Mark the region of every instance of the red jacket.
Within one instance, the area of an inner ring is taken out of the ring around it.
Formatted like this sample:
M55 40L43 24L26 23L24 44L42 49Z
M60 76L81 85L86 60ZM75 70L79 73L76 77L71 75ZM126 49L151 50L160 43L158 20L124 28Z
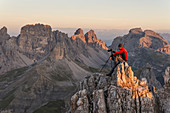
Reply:
M126 49L122 47L120 50L120 51L113 53L113 56L120 55L121 58L126 61L128 60L128 54Z

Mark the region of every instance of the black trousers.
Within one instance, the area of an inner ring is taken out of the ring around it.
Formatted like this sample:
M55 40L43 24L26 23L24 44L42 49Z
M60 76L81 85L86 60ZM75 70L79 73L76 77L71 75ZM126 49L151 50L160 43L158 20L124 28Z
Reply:
M114 65L112 69L109 73L110 76L114 71L114 70L117 66L119 64L124 61L120 56L113 56L112 60L114 61Z

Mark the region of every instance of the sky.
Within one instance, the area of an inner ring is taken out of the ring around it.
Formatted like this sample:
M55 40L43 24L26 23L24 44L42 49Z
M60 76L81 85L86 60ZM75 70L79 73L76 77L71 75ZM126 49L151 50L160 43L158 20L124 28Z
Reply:
M52 28L78 28L101 29L113 29L128 30L135 27L140 27L144 29L148 29L157 30L168 32L170 31L170 0L0 0L0 28L4 26L8 27L8 32L11 34L19 34L21 27L27 24L33 24L38 23L47 24L52 26Z

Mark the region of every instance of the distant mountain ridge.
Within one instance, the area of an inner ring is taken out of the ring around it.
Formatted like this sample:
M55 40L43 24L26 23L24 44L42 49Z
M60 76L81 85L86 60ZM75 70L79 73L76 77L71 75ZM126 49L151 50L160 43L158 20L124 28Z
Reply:
M33 25L26 25L21 28L21 30L20 34L16 37L10 37L7 32L7 28L3 27L0 31L0 38L1 46L2 46L0 50L1 56L0 54L1 60L0 69L0 73L3 73L10 70L26 66L28 66L40 60L51 52L55 47L56 46L65 46L65 50L64 50L70 58L74 59L78 59L82 61L84 60L85 63L95 67L100 67L100 66L105 59L98 58L96 62L94 58L92 58L91 61L87 61L90 59L80 57L81 54L84 54L86 56L93 57L93 55L89 55L94 53L96 53L101 54L92 48L96 48L100 51L104 51L104 49L107 49L104 42L100 40L93 34L93 36L89 37L89 41L91 38L93 42L89 42L94 46L90 46L90 44L82 44L82 42L81 41L85 42L87 38L78 42L77 44L81 44L80 45L77 52L76 47L72 46L71 48L69 44L62 45L60 42L64 39L57 40L59 39L55 38L59 36L63 37L67 37L69 41L70 44L75 43L76 44L74 40L70 40L70 39L67 34L61 32L57 30L53 32L51 26L47 25L39 24L37 24ZM104 53L100 53L103 54L105 58L106 56L106 52ZM90 64L85 62L92 62L94 62ZM80 37L81 33L77 33L76 35L80 34L79 35ZM60 53L62 51L56 51ZM94 52L90 52L92 51L96 51ZM86 51L90 50L89 51L89 52ZM83 35L85 38L84 34ZM95 63L98 62L100 63Z
M137 48L145 47L154 49L158 51L164 52L165 53L170 54L170 46L166 40L159 34L151 30L146 30L144 31L140 28L134 28L130 30L128 34L121 37L121 36L114 39L114 40L111 46L110 47L110 48L117 49L118 42L119 43L123 43L124 45L128 50L128 51L132 51Z
M170 33L161 33L159 34L163 37L170 43Z

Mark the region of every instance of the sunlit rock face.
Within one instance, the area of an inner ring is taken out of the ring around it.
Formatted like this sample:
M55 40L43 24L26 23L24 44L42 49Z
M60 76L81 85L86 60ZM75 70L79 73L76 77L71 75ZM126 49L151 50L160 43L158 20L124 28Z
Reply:
M105 42L100 39L98 39L94 31L95 30L92 30L88 31L85 35L82 29L80 28L78 29L77 29L75 33L71 38L73 40L78 40L79 39L84 43L94 48L101 48L107 50L108 48L106 46Z
M91 30L85 34L86 42L90 45L96 47L96 46L100 47L104 49L107 49L105 42L100 39L98 39L94 31L95 30Z
M117 49L117 47L119 43L123 43L125 47L128 51L133 51L137 48L145 47L154 49L158 51L164 52L165 53L170 54L170 47L168 43L168 41L167 41L161 36L157 33L151 30L146 30L144 31L140 28L134 28L132 29L131 29L127 35L122 36L115 38L110 47L110 48Z
M79 29L78 28L72 37L71 36L72 40L76 40L77 38L81 39L81 42L82 40L85 44L86 42L83 30L80 28Z
M131 68L127 63L122 63L118 65L113 74L112 77L108 77L102 74L97 73L87 77L84 81L80 82L80 90L72 96L71 100L72 104L72 113L119 113L123 112L130 113L143 113L147 112L152 113L156 113L157 111L161 111L160 105L157 105L155 98L156 96L155 91L151 92L149 90L146 78L141 78L143 79L139 80L135 77Z

